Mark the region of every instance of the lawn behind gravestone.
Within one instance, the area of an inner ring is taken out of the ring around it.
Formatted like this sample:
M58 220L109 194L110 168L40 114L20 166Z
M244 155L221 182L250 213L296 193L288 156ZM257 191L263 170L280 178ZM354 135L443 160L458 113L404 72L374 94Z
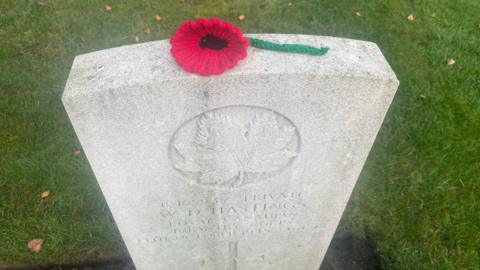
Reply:
M432 1L377 0L363 1L276 1L141 1L117 0L109 2L92 0L72 1L39 0L35 1L1 0L0 5L0 265L75 262L102 257L121 257L127 254L85 157L79 152L80 146L59 100L74 56L79 54L133 43L168 38L182 21L202 17L218 17L232 21L248 33L293 33L327 35L373 41L377 43L394 69L401 84L340 225L340 231L350 231L362 237L373 237L388 268L395 269L478 269L480 262L480 57L480 0ZM28 252L27 243L34 238L45 239L40 253Z

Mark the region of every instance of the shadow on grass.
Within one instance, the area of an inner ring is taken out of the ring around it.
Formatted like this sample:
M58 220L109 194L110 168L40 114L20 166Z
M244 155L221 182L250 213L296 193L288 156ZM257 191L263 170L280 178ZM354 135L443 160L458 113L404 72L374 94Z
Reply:
M325 256L322 264L319 270L383 270L381 257L377 252L376 245L372 240L368 239L367 240L361 239L350 234L348 235L340 236L336 235L333 239Z

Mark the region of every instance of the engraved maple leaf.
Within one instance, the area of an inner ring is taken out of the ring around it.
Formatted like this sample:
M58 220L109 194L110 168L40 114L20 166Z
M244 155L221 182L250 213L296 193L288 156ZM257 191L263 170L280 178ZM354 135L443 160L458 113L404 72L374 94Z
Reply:
M245 115L233 117L216 112L208 112L199 117L195 136L196 154L195 161L200 169L198 179L199 183L207 184L240 185L247 179L266 173L277 171L287 164L298 153L288 148L294 136L295 130L294 126L279 126L277 116L273 113L254 114L250 119Z

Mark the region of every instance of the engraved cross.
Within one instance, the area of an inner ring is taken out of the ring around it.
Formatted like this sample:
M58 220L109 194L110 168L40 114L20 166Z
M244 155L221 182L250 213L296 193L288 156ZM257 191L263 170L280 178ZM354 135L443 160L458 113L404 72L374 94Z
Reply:
M238 254L238 243L237 241L235 242L228 242L229 255L228 259L229 263L228 270L237 270L237 266L238 260L237 258Z
M214 267L225 266L226 264L227 268L224 270L237 270L238 268L238 241L233 241L235 242L228 242L228 257L223 259L217 260L202 260L201 265L203 270L204 269L211 269L208 267Z

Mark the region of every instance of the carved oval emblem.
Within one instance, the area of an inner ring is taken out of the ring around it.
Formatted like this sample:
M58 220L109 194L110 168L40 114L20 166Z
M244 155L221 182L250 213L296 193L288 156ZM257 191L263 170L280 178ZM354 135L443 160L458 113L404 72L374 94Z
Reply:
M238 187L264 180L277 174L290 165L299 153L300 143L300 137L297 129L293 123L280 113L264 108L253 106L244 106L240 105L223 107L205 112L189 120L179 128L171 139L169 153L174 168L193 183L206 186L225 187Z

